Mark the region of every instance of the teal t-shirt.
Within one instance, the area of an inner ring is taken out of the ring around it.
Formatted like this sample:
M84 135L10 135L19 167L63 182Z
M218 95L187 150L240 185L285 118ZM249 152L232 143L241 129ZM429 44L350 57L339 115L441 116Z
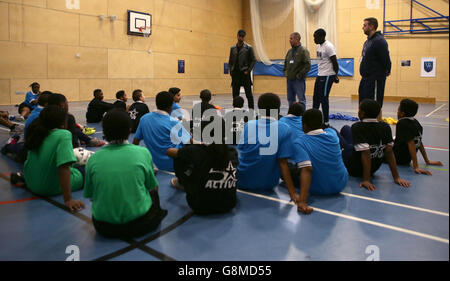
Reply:
M76 162L76 158L73 152L72 135L69 131L61 129L57 129L50 132L39 148L28 152L28 156L24 166L24 175L27 186L33 192L39 195L46 196L53 196L63 194L59 180L58 167L64 164ZM83 177L80 171L70 166L71 175L70 180L72 192L83 188Z
M86 167L86 179L85 183L84 196L92 199L92 216L97 220L114 224L124 224L144 215L150 209L152 202L149 191L157 187L158 183L153 170L153 164L151 155L147 148L129 144L117 144L104 147L91 156Z

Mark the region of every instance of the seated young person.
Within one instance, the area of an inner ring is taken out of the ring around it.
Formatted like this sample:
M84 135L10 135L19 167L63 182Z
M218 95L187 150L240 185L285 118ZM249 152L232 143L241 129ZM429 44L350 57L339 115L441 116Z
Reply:
M27 129L32 123L35 119L39 117L40 113L43 109L43 108L47 106L49 97L53 93L49 91L43 91L39 96L37 100L38 100L37 106L36 106L27 119L25 123L25 132Z
M158 169L174 172L173 160L165 154L168 148L179 148L184 144L191 142L191 137L189 133L182 125L179 120L170 116L169 114L172 110L173 98L171 94L165 91L158 93L155 99L156 103L157 111L144 115L141 119L132 143L138 146L142 139L150 152L153 158L154 163Z
M24 126L14 124L14 126L11 130L11 133L15 132L17 134L12 137L10 141L3 147L1 152L16 162L23 164L26 161L28 153L24 146L25 137L30 126L39 116L44 107L47 106L49 96L53 93L48 91L44 91L39 95L38 100L38 105L31 113L27 119ZM23 134L20 133L20 128L23 132Z
M20 120L18 117L18 121L24 120L28 118L31 112L36 108L39 94L40 94L40 84L36 82L35 82L30 85L31 89L31 91L27 92L26 96L25 101L20 104L18 110L19 115L20 113Z
M8 128L12 134L16 133L20 133L23 132L24 128L24 127L18 124L16 124L10 121L9 116L9 112L7 111L0 111L0 125L2 125Z
M358 116L361 121L353 124L351 128L347 125L343 126L340 132L343 142L343 160L350 175L356 177L362 177L363 181L360 183L360 187L364 187L370 191L377 189L370 181L370 177L379 169L385 159L389 166L395 183L404 187L409 187L410 183L407 180L401 179L398 173L396 162L393 150L394 143L390 126L386 123L380 122L381 108L377 101L366 99L360 102Z
M27 134L25 146L28 150L28 156L24 166L24 176L26 184L29 190L38 195L45 196L53 196L63 194L65 205L72 211L78 211L84 208L84 204L80 201L72 199L71 192L82 189L84 179L83 177L84 167L77 169L71 166L77 161L73 151L71 133L65 129L67 117L67 112L59 106L50 105L43 109L33 126L35 126L34 132Z
M240 139L240 137L245 125L249 121L250 113L243 109L244 100L241 96L237 96L233 98L233 109L227 112L224 117L225 123L231 125L226 127L230 130L226 132L226 143L229 144L237 145Z
M308 194L324 195L330 195L339 193L344 189L348 181L348 173L343 162L339 138L336 131L330 128L322 129L323 125L323 119L321 111L317 109L310 109L304 112L302 123L304 134L296 138L294 142L295 160L298 169L300 169L300 193L298 206L300 211L307 214L310 210L307 206L307 198Z
M296 203L298 202L298 196L295 191L287 162L293 155L293 147L291 141L291 130L286 124L280 123L277 119L280 108L280 99L276 94L270 93L265 93L258 98L258 106L261 116L256 120L249 121L245 126L238 145L239 155L239 162L237 175L238 179L237 184L238 188L253 190L257 189L262 190L271 190L279 184L281 174L285 181L292 200Z
M410 165L412 160L413 171L418 174L424 174L431 175L430 171L424 169L420 169L418 165L417 152L419 149L427 165L435 165L442 166L441 161L429 161L426 151L424 147L422 138L423 134L423 129L419 122L414 117L417 113L418 109L418 105L415 101L408 99L403 99L400 103L397 114L398 120L396 127L396 136L393 149L395 154L395 158L398 165Z
M131 120L125 111L115 109L108 112L104 117L102 122L104 135L109 144L91 156L86 166L86 180L84 192L84 196L92 199L92 221L97 232L103 236L110 238L130 238L143 235L155 229L167 214L166 210L161 209L158 192L158 182L154 174L151 155L146 148L127 143L131 126Z
M93 91L94 97L88 105L88 106L86 114L86 119L88 123L96 123L101 122L102 119L104 114L111 109L114 108L114 105L103 101L104 96L102 91L101 89L97 89Z
M143 93L142 90L138 89L133 91L132 97L134 102L130 107L128 113L132 121L132 128L130 132L135 133L137 129L141 119L144 115L150 112L148 107L145 103L145 98Z
M92 138L84 134L80 128L76 124L75 118L72 114L68 113L67 119L67 128L72 134L72 143L74 148L78 147L82 144L84 144L88 147L98 147L102 146L106 143L96 138ZM54 105L58 106L62 108L68 112L69 108L68 101L64 95L57 93L53 93L48 99L48 105Z
M195 213L201 215L205 215L228 212L236 206L236 172L238 157L235 149L224 144L223 131L222 138L214 139L216 130L212 130L211 139L207 138L203 139L203 144L189 144L181 148L169 148L166 153L169 157L174 158L174 165L176 177L171 180L172 186L186 190L186 199L188 204Z
M288 111L288 115L287 115L283 117L279 120L281 123L284 123L289 126L294 133L292 134L293 140L297 139L300 136L304 134L302 126L302 118L304 111L303 107L300 103L296 102L295 102L289 107Z
M180 120L184 119L183 118L183 114L181 110L181 108L178 103L181 101L181 89L180 89L176 87L172 87L167 91L173 95L173 100L174 100L171 113L169 114L174 117L175 117Z
M210 90L206 89L205 89L200 92L200 96L201 102L194 105L192 111L191 130L194 131L194 128L201 128L201 131L203 131L204 127L210 123L211 121L210 119L206 120L206 118L203 118L206 111L209 110L215 110L217 109L213 106L215 105L210 104L211 98L211 94Z
M116 98L117 100L113 103L114 107L114 108L118 108L124 110L124 111L128 111L128 107L126 104L127 100L127 96L124 90L121 90L116 93Z

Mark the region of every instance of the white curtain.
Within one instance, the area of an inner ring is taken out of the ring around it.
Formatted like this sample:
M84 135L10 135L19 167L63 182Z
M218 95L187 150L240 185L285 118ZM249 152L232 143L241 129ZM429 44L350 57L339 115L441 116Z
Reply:
M301 41L303 46L308 46L308 38L309 32L313 32L312 28L323 28L327 34L326 39L332 43L337 48L338 41L336 23L336 0L250 0L251 19L255 51L257 59L270 66L272 63L265 51L264 44L263 33L262 28L272 29L281 25L286 19L293 8L294 14L293 31L299 32L302 38ZM308 27L311 20L315 27Z

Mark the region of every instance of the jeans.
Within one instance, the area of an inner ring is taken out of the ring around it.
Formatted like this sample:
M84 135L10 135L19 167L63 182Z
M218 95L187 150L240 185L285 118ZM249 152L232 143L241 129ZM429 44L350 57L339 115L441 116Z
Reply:
M301 79L289 80L288 78L287 83L287 99L289 104L289 108L295 101L296 103L296 97L298 97L298 102L302 105L304 110L306 109L306 105L305 90L306 88L305 79Z

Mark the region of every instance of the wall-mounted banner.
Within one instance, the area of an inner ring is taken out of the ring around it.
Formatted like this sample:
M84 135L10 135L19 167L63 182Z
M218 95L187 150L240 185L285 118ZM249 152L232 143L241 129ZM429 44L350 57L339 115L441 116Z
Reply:
M185 61L183 60L178 60L178 73L185 73Z
M275 63L271 65L265 65L264 63L257 61L254 68L254 76L259 75L276 76L280 77L284 76L283 70L284 64L284 60L271 60ZM339 70L338 76L350 76L350 77L354 75L354 58L343 58L338 60ZM318 68L317 59L311 59L311 68L306 77L316 77L318 74Z
M421 61L421 77L436 77L436 58L422 58Z

